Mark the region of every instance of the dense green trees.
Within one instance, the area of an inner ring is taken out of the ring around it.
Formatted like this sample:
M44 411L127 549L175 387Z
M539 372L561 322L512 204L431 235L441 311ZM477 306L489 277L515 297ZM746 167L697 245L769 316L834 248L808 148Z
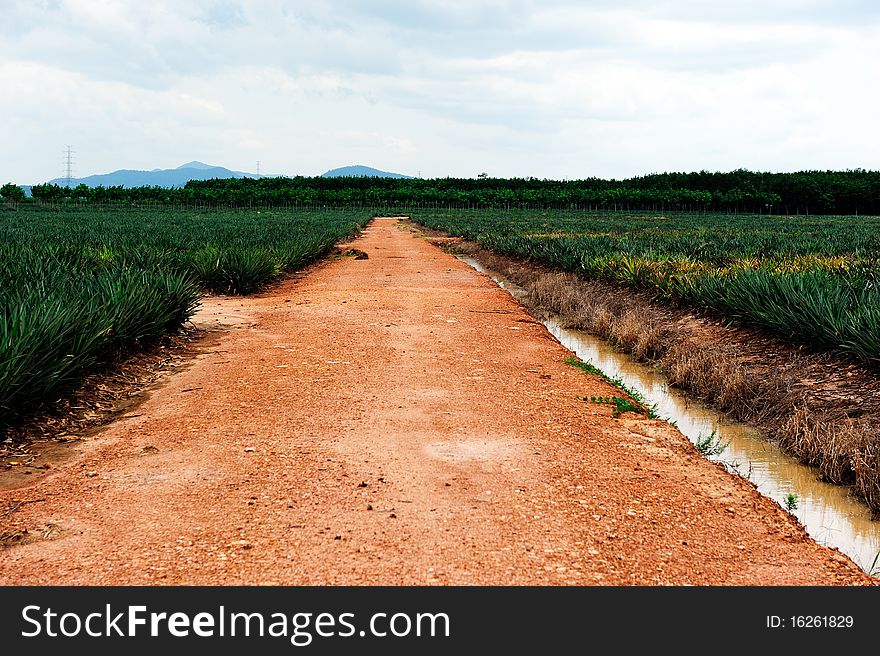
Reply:
M880 171L853 170L782 173L754 172L740 169L728 172L659 173L619 180L595 178L562 181L532 178L464 178L404 179L369 177L294 177L223 179L189 182L184 188L142 187L78 187L73 189L47 184L33 186L32 193L36 201L58 203L115 203L206 204L228 206L304 206L415 207L558 208L669 211L708 211L779 214L880 214Z
M8 183L0 186L0 199L5 202L19 202L25 200L25 193L23 189L13 183Z

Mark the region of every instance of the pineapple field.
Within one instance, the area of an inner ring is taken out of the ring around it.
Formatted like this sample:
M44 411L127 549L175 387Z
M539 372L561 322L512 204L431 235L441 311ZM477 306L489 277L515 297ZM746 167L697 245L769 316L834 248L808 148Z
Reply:
M178 329L191 317L204 293L248 294L324 255L339 240L360 230L368 217L346 212L239 210L152 209L76 207L56 208L25 206L0 210L0 416L0 432L36 409L75 388L86 373L110 364Z
M843 352L875 367L880 361L880 218L844 216L777 216L709 213L668 213L461 210L413 213L415 222L476 242L491 251L528 260L552 268L645 291L661 301L693 307L726 319L766 328L781 337L809 347Z

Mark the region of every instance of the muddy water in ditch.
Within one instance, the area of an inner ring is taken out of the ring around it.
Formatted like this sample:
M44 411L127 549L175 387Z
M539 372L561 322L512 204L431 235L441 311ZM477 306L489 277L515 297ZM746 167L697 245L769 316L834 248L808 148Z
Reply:
M607 342L581 331L563 328L557 319L551 317L542 321L557 340L583 360L588 361L611 377L617 377L655 406L659 416L675 423L681 432L693 442L713 434L727 447L719 455L710 457L753 482L761 493L773 499L785 508L788 495L796 495L796 508L790 509L816 541L844 552L865 570L880 569L880 558L874 561L880 549L880 521L873 521L867 507L849 495L846 488L821 482L813 469L802 464L785 453L755 428L730 420L708 407L688 397L684 392L670 387L662 375L615 350ZM459 257L466 263L488 276L518 299L522 299L527 292L496 273L487 270L471 257Z

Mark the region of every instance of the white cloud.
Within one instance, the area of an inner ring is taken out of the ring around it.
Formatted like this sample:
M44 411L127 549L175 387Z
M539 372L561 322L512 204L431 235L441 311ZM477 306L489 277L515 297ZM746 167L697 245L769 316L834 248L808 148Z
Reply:
M122 168L170 167L194 159L251 171L259 158L263 172L310 175L353 162L424 176L473 175L483 170L495 175L571 178L591 176L621 177L659 170L733 169L880 168L880 136L873 117L880 98L880 11L873 3L776 0L722 3L631 0L627 2L450 1L353 1L211 0L135 2L131 0L12 1L0 26L0 71L4 84L0 112L4 132L0 179L34 183L61 175L63 147L70 142L77 152L76 173L82 175Z

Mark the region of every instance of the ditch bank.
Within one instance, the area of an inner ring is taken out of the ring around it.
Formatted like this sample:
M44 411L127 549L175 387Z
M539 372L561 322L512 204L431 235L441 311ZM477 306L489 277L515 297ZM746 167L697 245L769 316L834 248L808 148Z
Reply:
M752 424L800 462L815 468L820 480L848 487L853 495L865 503L876 518L880 511L880 376L862 364L828 352L812 352L784 342L754 328L727 324L714 318L660 304L646 294L490 252L476 244L445 236L435 237L435 243L449 250L468 256L527 290L521 300L535 316L557 315L563 327L580 330L601 337L637 361L656 366L673 385L735 419Z
M867 572L877 576L880 572L877 566L880 552L880 522L874 521L870 510L844 487L819 480L814 469L790 456L754 426L733 420L728 416L689 396L686 392L670 386L661 372L649 364L639 363L604 340L581 330L562 327L557 316L549 314L540 320L561 344L575 353L588 370L595 368L618 385L640 405L675 426L708 458L752 482L762 494L776 501L802 523L809 534L822 544L839 549L848 555ZM459 255L461 259L489 277L519 300L528 295L525 290L467 256Z

